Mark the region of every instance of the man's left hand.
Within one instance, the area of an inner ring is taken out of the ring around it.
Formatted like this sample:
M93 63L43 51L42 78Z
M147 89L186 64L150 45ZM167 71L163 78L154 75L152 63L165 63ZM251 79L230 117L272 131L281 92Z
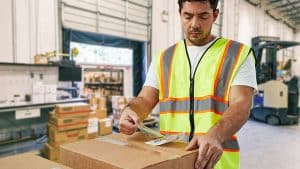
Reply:
M197 148L198 148L198 157L195 163L195 168L198 169L213 169L215 165L219 160L220 159L223 152L222 143L217 139L213 137L208 135L203 135L205 136L194 137L191 141L186 148L186 150L193 150Z

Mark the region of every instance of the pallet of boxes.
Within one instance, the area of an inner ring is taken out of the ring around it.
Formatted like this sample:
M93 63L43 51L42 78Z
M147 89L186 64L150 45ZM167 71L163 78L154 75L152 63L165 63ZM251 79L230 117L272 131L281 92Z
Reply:
M56 104L54 111L50 113L48 127L48 143L45 144L45 150L44 155L50 160L54 161L59 162L59 150L61 145L87 139L88 137L88 127L89 117L91 113L90 105L86 103L68 103L64 104Z
M98 136L102 136L107 135L112 133L112 120L109 118L107 118L107 114L106 97L102 96L92 96L90 100L91 109L92 109L89 121L89 128L88 126L89 132L89 138L94 138Z

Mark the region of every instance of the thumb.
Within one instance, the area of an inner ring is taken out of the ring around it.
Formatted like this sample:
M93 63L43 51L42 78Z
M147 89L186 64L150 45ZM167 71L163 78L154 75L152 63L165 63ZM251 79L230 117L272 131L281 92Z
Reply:
M131 114L129 115L132 120L134 123L134 124L138 125L140 122L139 118L138 117L135 112L131 112L133 113L129 113Z
M197 145L198 140L197 137L194 137L189 143L187 147L184 149L186 150L190 151L188 150L193 150L197 148L198 148L198 143Z

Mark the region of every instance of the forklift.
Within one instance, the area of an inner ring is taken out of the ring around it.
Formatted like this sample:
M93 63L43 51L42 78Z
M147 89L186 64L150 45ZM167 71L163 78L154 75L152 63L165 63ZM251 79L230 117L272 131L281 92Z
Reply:
M253 49L256 61L256 74L258 85L258 89L257 93L254 97L253 101L253 105L250 116L252 119L265 122L271 125L279 125L298 124L299 117L298 108L298 99L299 95L298 84L298 78L294 76L287 80L278 80L277 76L278 72L280 72L277 68L278 64L277 57L277 52L282 49L288 48L294 46L300 45L300 42L286 41L281 41L278 37L259 36L252 38L252 49ZM293 61L289 60L289 69Z

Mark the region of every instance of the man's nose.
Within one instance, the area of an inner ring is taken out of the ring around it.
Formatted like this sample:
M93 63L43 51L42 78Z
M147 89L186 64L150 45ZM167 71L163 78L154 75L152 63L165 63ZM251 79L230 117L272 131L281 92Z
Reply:
M191 27L194 28L198 28L200 24L200 22L198 18L197 17L193 17L191 24Z

